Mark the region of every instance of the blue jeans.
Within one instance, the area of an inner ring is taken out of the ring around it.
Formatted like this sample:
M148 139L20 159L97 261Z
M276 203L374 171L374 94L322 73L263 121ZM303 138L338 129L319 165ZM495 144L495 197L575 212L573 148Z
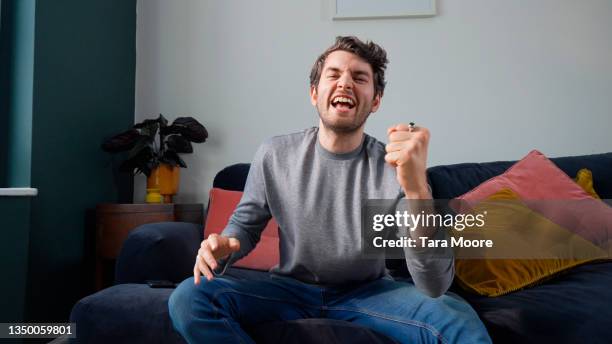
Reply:
M176 330L190 343L255 343L240 326L282 320L292 320L308 318L327 318L349 321L370 328L402 343L491 343L488 333L475 312L466 301L450 292L438 298L431 298L419 292L412 283L396 281L389 277L347 287L325 287L303 283L291 278L270 274L267 279L259 280L236 279L229 276L218 276L209 283L204 277L199 285L194 285L193 277L182 282L172 294L169 301L170 316Z

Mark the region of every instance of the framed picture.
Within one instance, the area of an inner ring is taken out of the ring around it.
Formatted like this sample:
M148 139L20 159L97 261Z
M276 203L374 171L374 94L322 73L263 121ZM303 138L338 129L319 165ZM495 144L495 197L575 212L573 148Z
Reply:
M436 15L436 0L344 0L335 0L335 12L333 18L335 20L366 19L396 18L415 17L428 17Z

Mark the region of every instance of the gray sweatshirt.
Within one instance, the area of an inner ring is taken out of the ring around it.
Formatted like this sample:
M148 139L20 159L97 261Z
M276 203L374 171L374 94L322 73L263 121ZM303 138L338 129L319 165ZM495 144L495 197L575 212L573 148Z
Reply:
M261 233L272 215L279 224L280 252L280 263L271 272L292 277L307 283L330 285L360 282L377 279L386 274L384 255L366 259L361 253L361 204L364 199L396 199L404 195L397 181L395 169L384 162L385 151L384 144L367 134L358 149L348 153L336 154L328 151L321 146L318 139L318 128L314 127L297 133L274 137L264 142L255 154L247 179L243 196L222 235L240 240L241 250L230 256L227 265L248 254L259 241ZM445 292L452 280L454 273L453 259L429 259L406 252L408 268L417 287L430 296L437 296Z

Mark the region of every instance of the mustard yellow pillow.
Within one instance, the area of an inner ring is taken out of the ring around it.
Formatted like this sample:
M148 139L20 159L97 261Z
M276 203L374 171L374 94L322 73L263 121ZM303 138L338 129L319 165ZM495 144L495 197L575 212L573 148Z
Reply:
M503 295L541 282L560 272L576 266L600 258L595 257L587 259L457 259L455 265L457 281L465 289L483 295L491 297ZM531 245L516 249L528 250L532 247L537 247L538 243L531 242L539 239L545 241L553 237L561 238L561 242L567 238L575 241L576 247L580 247L584 250L591 250L591 243L573 235L566 229L553 223L539 214L534 212L520 202L520 198L512 189L505 188L488 197L487 201L510 200L518 200L510 211L490 212L492 216L502 217L501 223L512 223L518 219L528 219L529 226L518 225L511 227L513 240L524 236L526 245ZM508 236L507 231L499 231L496 242L503 240ZM496 236L495 228L489 228L492 238ZM453 233L459 235L467 235L464 233ZM486 231L487 227L480 230Z
M593 197L597 199L601 199L594 189L593 184L593 180L592 173L589 169L583 168L577 172L577 174L574 180L578 185Z

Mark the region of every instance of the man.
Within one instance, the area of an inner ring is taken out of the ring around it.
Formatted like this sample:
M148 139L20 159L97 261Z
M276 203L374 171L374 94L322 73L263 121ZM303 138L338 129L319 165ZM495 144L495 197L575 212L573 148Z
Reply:
M319 126L298 133L270 138L258 150L251 165L242 199L221 235L211 235L203 241L194 265L194 277L183 282L172 295L169 304L171 317L175 327L188 342L199 343L253 342L240 325L270 321L320 317L350 321L371 328L403 343L434 342L463 343L489 343L490 339L477 316L467 303L455 296L443 295L451 284L454 273L453 259L431 259L406 250L406 263L415 283L396 282L386 274L384 257L366 259L360 252L361 201L365 199L431 198L426 178L427 149L430 135L428 129L403 124L393 125L388 131L389 142L386 146L364 133L364 126L368 116L379 109L385 86L386 51L372 42L364 42L354 37L338 37L334 45L327 49L316 61L310 74L310 100L319 113ZM221 274L229 265L252 250L271 216L279 223L280 264L273 269L269 279L257 281L234 279Z

